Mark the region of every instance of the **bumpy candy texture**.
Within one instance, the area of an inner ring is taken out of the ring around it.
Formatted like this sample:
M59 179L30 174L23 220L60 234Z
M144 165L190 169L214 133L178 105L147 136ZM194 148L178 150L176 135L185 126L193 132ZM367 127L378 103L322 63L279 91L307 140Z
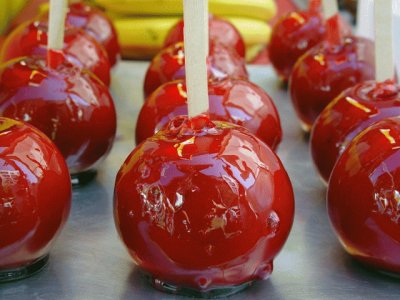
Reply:
M329 182L328 195L328 212L333 226L340 241L348 253L365 264L386 272L400 274L400 163L400 119L396 117L382 120L369 127L357 136L348 146L335 165Z
M368 81L357 85L344 91L324 109L319 117L314 124L311 136L311 152L314 163L322 178L327 182L335 163L340 155L355 136L363 130L375 122L384 118L400 115L400 87L392 81L389 80L384 82Z
M259 138L274 150L276 149L280 142L282 137L282 131L278 112L271 98L266 92L256 85L244 80L227 78L219 81L209 81L209 100L210 108L208 114L212 120L224 121L243 126ZM187 115L187 103L186 86L184 80L177 80L165 84L160 87L147 98L140 112L137 123L136 130L136 140L137 144L150 137L163 127L174 117L181 115Z
M299 58L310 49L322 41L325 37L326 29L321 14L315 11L301 11L297 12L292 12L280 18L273 28L270 41L268 45L268 51L270 60L274 68L280 77L284 80L288 80L294 65Z
M65 223L69 214L71 203L71 184L68 169L62 156L52 142L43 134L33 127L14 120L0 117L0 267L0 283L6 281L17 279L30 275L26 268L46 259L55 239Z
M309 131L315 120L325 107L337 96L344 90L364 81L374 79L375 74L374 65L374 54L372 42L363 38L353 37L345 37L341 45L332 45L325 41L311 49L297 61L292 72L289 83L291 99L304 130Z
M237 29L233 24L226 20L210 15L209 22L209 34L210 44L215 43L221 44L226 47L231 49L235 49L238 55L245 59L245 44L243 39L241 35ZM185 21L181 20L170 30L166 38L164 43L164 47L167 47L177 43L178 42L184 42L184 22Z
M144 87L144 92L146 98L154 91L164 83L178 79L185 79L185 66L184 46L181 41L162 50L155 56L150 64L145 76ZM223 79L228 77L242 79L248 79L248 74L244 60L231 50L219 44L210 44L210 55L208 59L208 70L210 79Z
M43 60L32 58L25 58L8 62L0 67L0 115L28 122L46 134L58 147L66 160L72 174L80 173L94 168L109 151L113 143L116 131L116 115L113 102L107 87L89 73L84 72L68 63L62 63L55 69L48 68Z
M280 161L271 149L245 129L225 122L211 121L204 115L195 118L177 117L155 135L142 143L129 155L119 172L116 180L114 209L116 226L122 239L138 266L153 278L153 283L157 288L178 293L187 288L200 294L243 286L255 280L267 278L272 271L272 261L287 239L293 221L294 201L292 188L289 178Z
M107 54L102 46L91 36L86 33L81 29L74 27L67 27L65 32L64 47L63 51L66 58L69 62L83 69L91 70L107 87L110 83L110 63ZM45 57L47 53L48 25L46 21L29 21L20 25L8 35L3 45L0 56L0 61L5 62L14 58L25 56L40 56Z

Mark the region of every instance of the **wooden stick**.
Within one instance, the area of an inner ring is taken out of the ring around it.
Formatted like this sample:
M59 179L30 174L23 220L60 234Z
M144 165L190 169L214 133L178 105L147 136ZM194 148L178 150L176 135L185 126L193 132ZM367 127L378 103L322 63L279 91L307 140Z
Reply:
M53 68L59 64L60 60L60 53L64 47L64 43L65 21L66 16L68 1L66 0L50 0L49 18L48 27L48 31L47 60L49 67Z
M208 86L208 80L206 60L206 54L208 51L208 34L209 30L208 25L208 0L184 0L184 37L185 59L186 82L187 90L188 114L190 118L200 114L208 112L209 107Z
M337 0L323 0L323 9L325 21L332 17L338 14L338 5Z
M376 81L380 82L389 79L393 79L394 75L394 61L393 38L393 29L392 0L375 0L374 14L375 16L375 65L376 73L375 77Z
M342 39L340 27L340 21L339 16L338 5L337 0L323 0L323 7L324 17L326 21L327 31L327 41L331 44L336 45L340 44Z
M65 20L67 5L67 0L50 0L49 19L48 28L48 49L59 50L63 49L64 42Z

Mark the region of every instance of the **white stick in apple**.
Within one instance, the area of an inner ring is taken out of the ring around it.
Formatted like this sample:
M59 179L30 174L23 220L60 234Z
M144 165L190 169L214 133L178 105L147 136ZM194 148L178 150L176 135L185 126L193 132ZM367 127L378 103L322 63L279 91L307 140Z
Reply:
M341 30L339 13L337 0L323 0L323 9L324 17L326 22L327 30L327 40L330 44L334 45L338 45L342 43L342 34Z
M325 20L327 20L332 17L338 14L338 5L337 0L323 0L323 11Z
M207 62L206 64L208 49L208 0L184 0L184 38L185 60L188 112L189 117L193 117L202 113L207 112L209 108L208 85Z
M48 44L47 48L53 50L58 51L63 49L64 42L65 20L66 13L67 9L67 5L68 1L66 0L50 0L49 16L48 31Z
M375 0L374 14L375 16L375 65L376 73L375 77L376 81L380 82L384 81L388 79L393 79L394 75L394 61L393 38L393 29L392 22L393 24L392 7L392 0Z

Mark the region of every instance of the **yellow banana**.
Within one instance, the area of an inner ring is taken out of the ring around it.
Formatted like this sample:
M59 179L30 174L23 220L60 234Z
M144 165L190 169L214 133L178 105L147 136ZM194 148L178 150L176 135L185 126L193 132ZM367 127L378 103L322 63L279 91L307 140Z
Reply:
M9 0L0 0L0 34L3 34L6 30L8 26L10 10L9 5L10 4Z
M20 12L27 2L27 0L13 0L11 1L7 1L9 6L10 12L11 17L14 17Z
M223 16L231 16L247 18L252 18L257 19L263 21L267 21L274 17L277 11L277 8L274 0L209 0L209 8L210 12L216 15Z
M262 44L266 45L269 41L271 33L271 27L265 22L253 19L248 18L232 17L222 17L229 21L238 29L242 36L246 45L246 48Z
M114 24L116 28L123 58L136 59L150 59L163 47L164 41L168 32L172 26L179 21L180 17L150 17L148 18L142 17L140 18L114 19Z
M178 17L151 17L129 18L119 18L113 14L114 24L117 30L122 51L123 58L138 59L151 59L163 46L165 37L172 26L181 19ZM271 29L269 25L265 22L249 18L225 17L237 27L244 39L248 53L247 57L249 61L258 53L259 49L266 45L269 41Z
M95 3L101 6L110 12L126 16L130 15L151 16L182 16L183 0L95 0ZM274 0L209 0L209 4L210 12L219 16L232 16L252 18L266 21L272 18L276 13L276 5Z
M256 58L257 58L260 53L264 48L265 50L265 45L261 44L256 45L250 46L246 48L246 60L247 62L251 62Z

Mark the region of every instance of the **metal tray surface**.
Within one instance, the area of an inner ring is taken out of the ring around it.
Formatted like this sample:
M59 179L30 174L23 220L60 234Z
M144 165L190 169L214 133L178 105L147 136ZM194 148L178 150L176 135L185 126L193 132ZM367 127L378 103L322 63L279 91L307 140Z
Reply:
M70 218L64 230L58 239L51 254L49 264L42 272L24 280L0 285L0 299L8 300L17 299L183 299L183 297L165 294L155 290L149 285L134 265L118 236L113 222L113 190L116 173L124 160L134 147L134 129L138 112L143 101L142 84L147 63L137 62L121 62L114 71L112 88L118 112L118 137L114 147L108 158L101 164L96 180L83 188L73 189L73 204ZM277 78L270 67L250 66L251 80L265 89L274 99L280 113L285 136L278 152L291 178L294 187L296 199L296 209L295 220L291 234L284 248L275 260L273 273L269 280L255 283L252 287L230 298L238 299L400 299L400 280L385 276L366 269L351 259L342 249L331 228L326 212L325 187L316 175L310 159L308 145L295 116L287 92L281 89Z

